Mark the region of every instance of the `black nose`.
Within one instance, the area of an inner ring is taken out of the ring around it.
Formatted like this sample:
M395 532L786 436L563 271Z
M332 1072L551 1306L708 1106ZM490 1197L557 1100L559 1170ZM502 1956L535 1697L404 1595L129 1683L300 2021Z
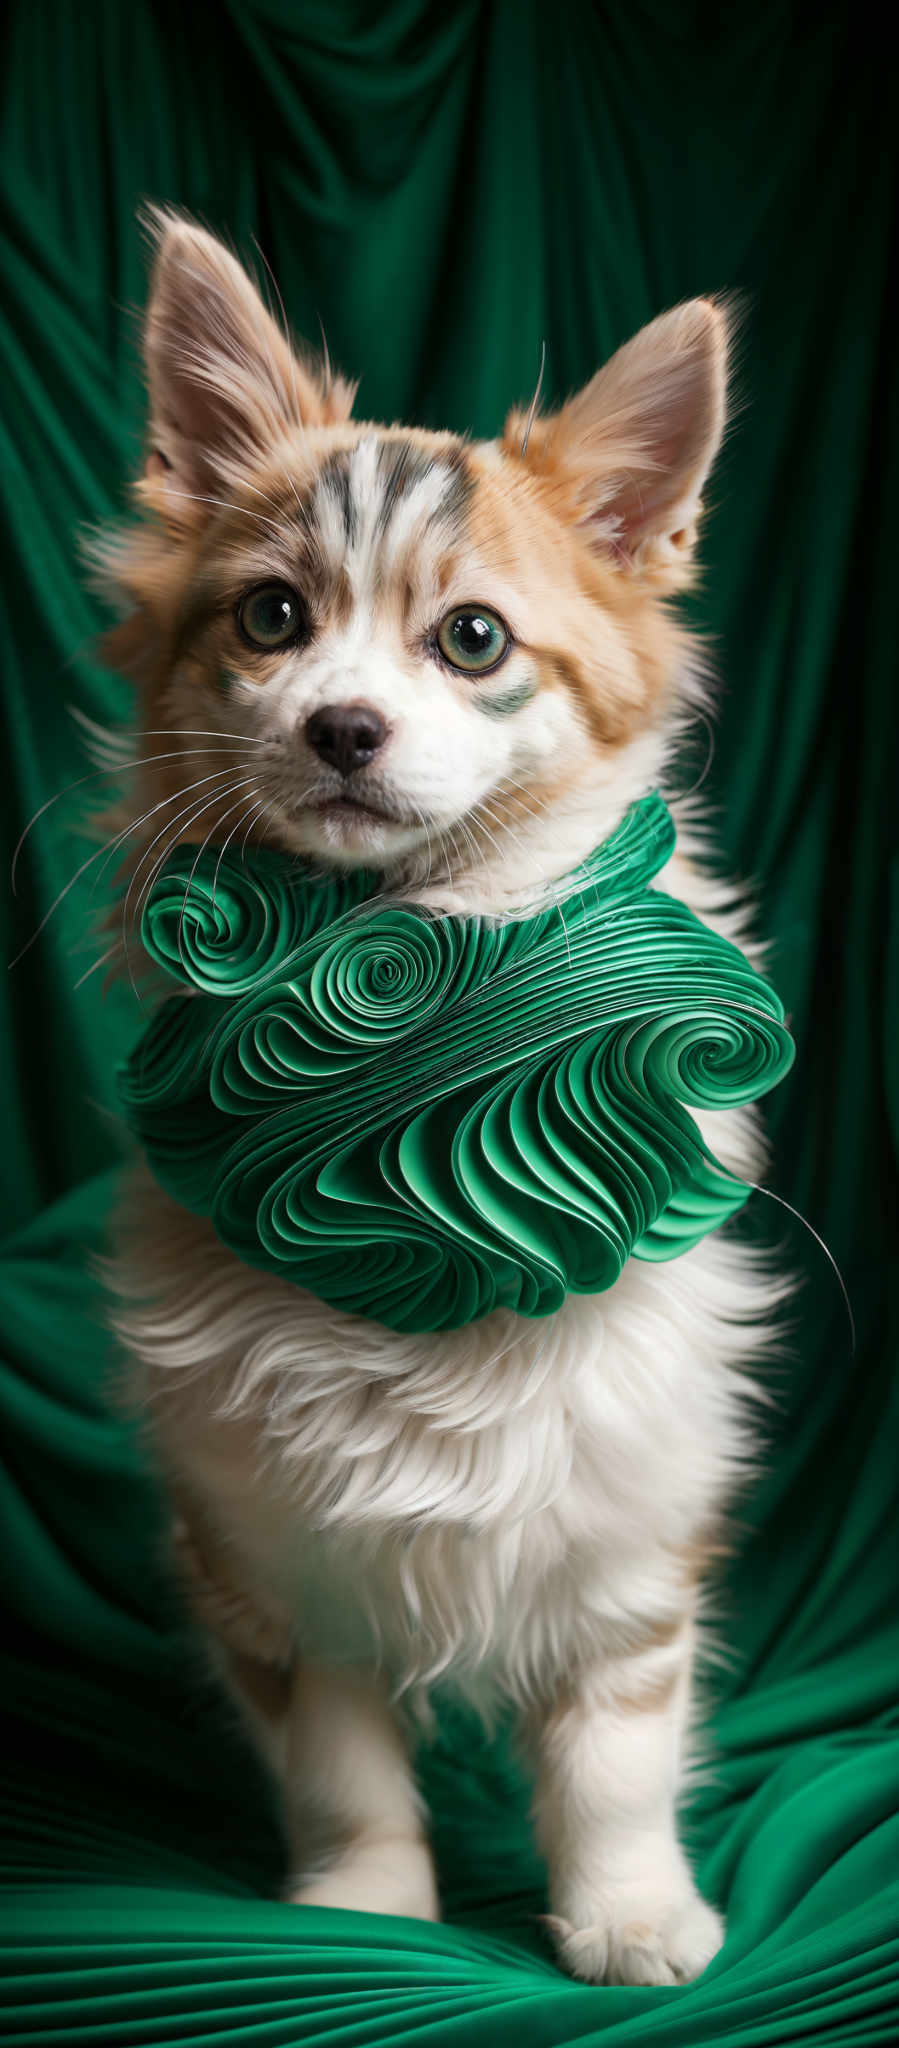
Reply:
M305 738L309 744L327 764L336 768L345 776L369 763L388 737L388 727L385 721L373 707L362 701L320 708L310 716L305 725Z

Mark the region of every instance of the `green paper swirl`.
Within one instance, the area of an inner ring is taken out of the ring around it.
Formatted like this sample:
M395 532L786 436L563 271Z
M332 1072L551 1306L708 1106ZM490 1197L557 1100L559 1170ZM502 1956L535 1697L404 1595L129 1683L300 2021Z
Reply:
M150 894L141 931L149 954L189 991L164 1001L119 1075L122 1104L160 1182L188 1209L210 1216L220 1237L249 1263L280 1273L334 1305L402 1330L455 1328L502 1306L532 1317L553 1312L569 1293L599 1293L616 1281L628 1257L673 1258L739 1209L750 1191L718 1165L704 1145L689 1109L718 1110L755 1100L785 1074L794 1054L778 998L736 947L711 932L685 905L650 885L674 848L674 825L661 797L645 797L593 854L562 903L504 925L441 916L377 895L376 875L318 875L277 853L174 855Z

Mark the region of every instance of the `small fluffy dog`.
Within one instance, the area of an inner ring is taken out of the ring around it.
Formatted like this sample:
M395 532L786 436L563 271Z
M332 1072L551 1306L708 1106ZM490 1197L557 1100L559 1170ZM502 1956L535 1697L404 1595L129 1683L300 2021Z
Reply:
M424 1814L406 1751L410 1714L439 1680L488 1709L514 1701L536 1773L535 1821L549 1871L551 1923L565 1965L587 1980L656 1985L694 1978L722 1944L722 1920L699 1895L677 1838L701 1583L749 1443L747 1370L767 1343L782 1285L726 1231L665 1265L630 1260L616 1286L534 1322L500 1311L457 1331L411 1336L336 1311L289 1283L249 1268L141 1174L131 1187L111 1268L116 1318L173 1503L176 1548L195 1608L282 1792L295 1863L288 1896L301 1902L436 1918L438 1900ZM146 519L104 545L103 574L125 613L109 640L109 660L140 686L127 918L175 842L258 842L341 865L381 869L396 892L437 912L513 917L546 900L643 793L662 783L676 725L701 694L696 652L667 601L690 583L700 501L725 426L727 309L699 299L654 320L553 416L514 411L496 441L352 420L353 389L293 349L237 260L203 229L160 214L145 338L151 449L137 493ZM658 880L729 937L742 932L740 909L683 845ZM744 1110L696 1118L718 1159L757 1180L760 1140Z

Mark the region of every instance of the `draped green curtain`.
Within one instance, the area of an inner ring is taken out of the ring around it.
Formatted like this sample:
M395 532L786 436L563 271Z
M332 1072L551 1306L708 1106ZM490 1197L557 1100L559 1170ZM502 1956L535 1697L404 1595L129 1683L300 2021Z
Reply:
M142 1021L127 990L102 998L94 913L109 883L89 861L4 986L0 1402L3 1432L2 2038L7 2042L476 2043L878 2043L899 2038L895 1294L888 1296L899 1116L899 951L894 616L899 477L893 331L885 321L897 147L887 46L859 7L634 0L630 6L422 0L229 0L217 6L25 0L7 15L2 128L2 460L6 799L3 873L24 823L57 789L91 770L76 712L114 723L128 715L127 689L91 657L100 615L76 569L76 530L117 510L141 445L137 320L145 279L134 210L144 196L182 204L271 261L293 322L361 380L361 411L488 433L533 385L545 338L548 397L560 398L644 320L693 292L744 289L739 413L717 477L695 622L714 638L723 712L704 783L730 864L755 878L799 1058L771 1105L772 1188L827 1240L853 1299L856 1349L831 1267L812 1235L772 1200L754 1197L753 1226L777 1236L804 1277L789 1354L771 1364L771 1460L741 1519L720 1607L730 1656L709 1682L717 1771L692 1794L685 1827L703 1889L728 1909L728 1944L695 1987L654 1991L579 1987L557 1972L539 1923L544 1888L513 1751L446 1706L425 1770L447 1917L440 1928L277 1904L282 1848L268 1790L206 1678L161 1565L161 1512L138 1434L117 1411L93 1265L124 1144L112 1107L111 1067ZM12 958L92 852L71 799L43 812L2 901ZM703 733L682 767L685 785L700 775L709 750Z

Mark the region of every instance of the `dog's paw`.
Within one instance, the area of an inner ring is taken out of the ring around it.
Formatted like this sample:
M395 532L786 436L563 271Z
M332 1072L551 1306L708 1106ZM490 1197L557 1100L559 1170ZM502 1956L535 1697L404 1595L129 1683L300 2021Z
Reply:
M647 1899L643 1906L629 1893L626 1900L609 1899L604 1910L588 1925L579 1928L560 1916L548 1915L546 1922L553 1936L563 1965L574 1976L589 1982L636 1986L655 1986L685 1983L701 1974L723 1943L725 1930L721 1917L694 1892L673 1902Z

